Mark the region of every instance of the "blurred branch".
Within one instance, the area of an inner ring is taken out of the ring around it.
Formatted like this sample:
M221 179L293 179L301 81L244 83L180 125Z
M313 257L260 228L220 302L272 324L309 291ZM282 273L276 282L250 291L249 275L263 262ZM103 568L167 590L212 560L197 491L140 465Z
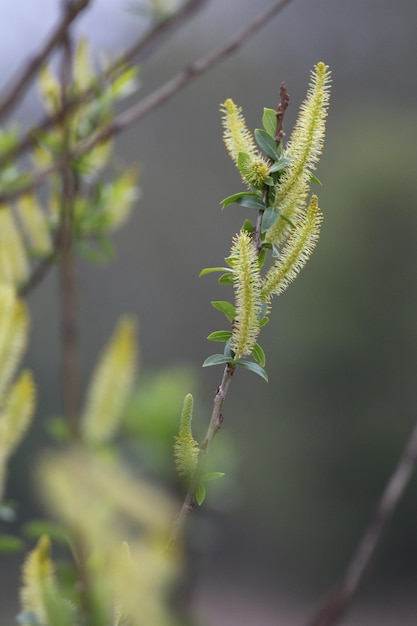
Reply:
M188 0L177 12L154 25L146 35L133 44L131 48L121 54L97 79L97 83L82 92L67 98L66 104L56 113L41 120L36 126L36 131L46 131L57 124L62 123L71 112L79 105L93 100L97 95L99 89L103 87L106 81L111 80L127 63L145 58L155 46L159 44L176 28L191 16L207 2L207 0ZM37 138L31 128L18 144L0 156L0 168L4 166L7 161L16 158L35 145Z
M59 280L61 307L62 352L63 357L62 366L62 383L64 406L64 413L68 421L69 430L74 440L78 440L78 407L79 375L77 309L74 244L73 229L74 201L76 192L77 182L75 175L68 166L61 169L61 211L57 237L60 253ZM61 83L62 101L65 105L69 86L71 82L71 67L73 51L68 32L63 41L63 53L61 73ZM66 120L63 125L63 151L64 155L69 151L70 141L70 129Z
M53 173L66 167L70 161L75 159L88 152L97 145L114 137L140 119L149 112L154 110L196 78L203 74L235 52L253 35L293 0L280 0L256 18L245 28L239 33L233 37L224 45L186 67L173 77L129 109L115 117L111 124L78 144L76 148L56 160L54 164L38 172L29 183L14 191L8 193L0 194L0 204L7 203L32 190L42 183Z
M416 424L405 447L396 467L390 477L372 518L348 565L343 579L333 592L324 600L315 617L309 622L309 626L333 626L338 624L352 602L359 588L365 573L374 554L383 537L389 523L411 479L417 463L417 424Z
M0 119L8 114L27 88L42 64L56 47L61 44L65 37L71 24L82 11L86 9L91 0L68 0L64 6L64 11L60 21L47 41L41 49L32 59L23 70L0 103Z

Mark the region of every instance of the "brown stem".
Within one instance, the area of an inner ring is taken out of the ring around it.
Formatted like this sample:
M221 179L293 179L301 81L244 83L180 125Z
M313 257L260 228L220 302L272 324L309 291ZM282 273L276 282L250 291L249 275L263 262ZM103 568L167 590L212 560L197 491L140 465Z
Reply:
M417 424L416 424L404 449L396 467L390 477L372 518L354 553L348 565L342 580L336 588L323 602L313 619L309 622L309 626L333 626L338 623L351 604L359 588L371 560L382 538L402 496L415 470L417 462Z
M78 440L78 397L79 393L77 303L73 230L73 206L76 189L76 181L70 167L62 169L61 177L62 199L60 224L58 231L58 242L60 254L60 288L62 339L62 358L63 396L65 413L73 440ZM65 104L70 77L72 53L70 41L68 35L64 39L61 83L62 87L62 100ZM63 153L67 152L70 140L69 126L64 123L63 128Z
M76 18L89 4L91 0L72 0L65 3L65 10L58 24L47 41L37 54L34 55L11 86L0 104L0 118L8 114L12 108L23 94L42 64L54 49L62 43L66 36L69 28L72 23Z
M179 513L175 521L167 549L172 549L177 542L182 532L189 513L193 511L195 504L195 494L200 480L203 461L215 436L221 427L223 420L222 409L235 368L230 364L226 364L221 383L216 392L213 403L213 408L208 428L205 436L200 446L200 452L197 465L189 485L188 490Z
M45 181L52 173L62 170L72 160L79 157L101 143L110 139L126 129L145 115L159 106L192 81L235 52L256 32L266 24L274 16L293 0L280 0L255 19L243 30L216 51L210 53L187 67L129 109L114 118L113 122L103 129L95 133L87 139L81 142L71 151L58 158L54 164L38 172L29 183L12 192L0 194L0 204L7 203L32 190Z

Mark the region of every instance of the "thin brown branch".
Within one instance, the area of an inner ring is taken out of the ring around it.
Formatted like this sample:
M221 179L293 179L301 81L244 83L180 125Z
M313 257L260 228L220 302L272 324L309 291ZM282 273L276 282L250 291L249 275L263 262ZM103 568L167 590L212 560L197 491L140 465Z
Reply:
M65 9L61 18L58 24L42 48L33 57L27 64L8 91L0 104L0 118L6 116L16 103L22 96L42 64L56 47L60 45L66 36L70 26L80 13L87 8L91 0L72 0L65 3Z
M48 272L57 259L58 257L58 249L55 245L53 251L40 261L23 285L19 288L18 292L21 297L27 297L32 290L39 285L46 276Z
M333 626L339 623L352 602L359 588L373 556L385 533L388 525L406 489L415 470L417 462L417 424L416 424L405 447L396 467L390 477L372 518L351 559L341 582L336 588L322 603L314 618L309 622L309 626Z
M73 208L76 191L76 181L70 167L64 167L61 173L62 202L59 229L57 235L60 254L59 279L60 289L62 341L62 376L64 408L70 431L73 439L77 441L79 432L78 423L79 375L77 305L73 227ZM61 82L62 100L65 104L67 92L71 79L72 46L68 34L64 40ZM70 131L68 126L64 121L63 130L63 150L65 154L70 144Z
M67 166L68 162L81 156L89 151L97 145L112 138L161 105L176 93L213 67L238 50L247 40L267 23L287 5L293 0L280 0L271 7L252 21L247 27L217 50L208 54L187 67L129 109L115 117L111 124L80 143L71 151L64 155L52 165L36 173L31 181L17 190L8 193L0 194L0 204L7 203L32 190L42 183L53 173Z
M212 442L215 436L221 427L223 420L222 409L235 368L230 364L226 364L221 383L217 389L213 403L213 408L208 428L205 436L200 446L200 452L197 466L191 479L186 496L174 524L168 547L169 550L174 547L182 533L189 513L193 511L195 504L195 495L201 475L202 464Z
M181 24L188 19L208 1L206 0L188 0L178 11L152 27L148 33L133 44L131 48L121 54L94 82L89 88L68 98L66 104L58 111L52 115L46 117L37 124L35 129L30 129L20 141L19 143L0 156L0 169L8 162L20 156L35 145L37 141L37 133L40 131L44 132L56 125L62 123L71 112L78 106L92 101L109 81L113 80L123 69L129 63L135 60L140 61L147 57L153 48L159 44Z

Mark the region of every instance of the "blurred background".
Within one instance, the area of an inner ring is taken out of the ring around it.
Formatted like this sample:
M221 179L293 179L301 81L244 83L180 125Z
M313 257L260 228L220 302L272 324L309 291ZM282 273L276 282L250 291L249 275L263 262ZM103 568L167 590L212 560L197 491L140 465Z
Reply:
M214 445L220 455L215 470L227 472L224 484L214 487L206 508L192 519L192 533L201 538L194 567L192 599L202 624L217 626L303 625L320 599L342 574L416 420L417 315L417 137L416 110L417 4L411 0L293 0L284 11L233 55L137 123L116 141L117 160L140 164L142 196L128 225L116 235L116 259L104 267L79 264L82 371L86 380L120 313L131 312L139 317L142 373L167 371L179 378L181 399L191 383L196 396L195 428L203 434L221 369L200 370L201 363L214 349L205 336L222 327L222 315L210 307L210 300L228 299L227 287L218 286L215 275L198 279L202 267L221 265L247 213L235 205L222 212L218 202L241 189L240 179L222 144L219 104L229 97L243 107L249 128L259 127L264 106L276 108L281 80L286 82L291 99L285 122L288 135L306 91L311 67L321 59L332 68L333 84L326 145L317 173L323 184L318 195L325 218L319 244L307 267L276 304L260 341L267 353L269 384L243 370L235 376L224 410L224 427ZM348 626L415 625L417 612L417 479L413 481L398 510L366 584L344 623ZM161 45L141 67L141 90L132 103L195 59L223 43L272 3L265 0L213 0ZM39 422L60 413L57 279L53 272L30 297L33 331L27 360L40 387ZM54 0L3 0L0 7L0 83L3 89L28 55L37 49L57 19L60 3ZM76 31L89 37L95 51L121 52L145 26L124 1L96 0L77 24ZM22 519L32 513L30 464L45 435L35 428L11 463L8 498L18 500ZM16 558L0 557L2 598L10 598L11 606L0 603L1 623L11 623L16 609ZM39 100L34 90L18 110L18 123L32 125L42 114Z

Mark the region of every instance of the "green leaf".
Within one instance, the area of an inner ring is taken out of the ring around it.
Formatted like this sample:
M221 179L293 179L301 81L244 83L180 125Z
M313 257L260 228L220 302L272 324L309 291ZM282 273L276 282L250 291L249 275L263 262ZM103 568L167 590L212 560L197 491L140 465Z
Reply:
M291 161L288 157L282 157L274 163L269 170L271 174L274 173L284 170L288 165Z
M230 285L228 284L233 284L234 280L234 274L230 272L228 272L219 277L218 282L220 284L225 284Z
M216 480L217 480L225 476L225 472L212 472L205 474L201 477L201 481L204 483L210 482Z
M265 206L259 194L252 192L239 192L223 200L221 203L224 208L232 204L237 204L243 207L248 208L259 210L265 209Z
M275 110L265 107L262 119L262 123L265 130L273 139L275 136L277 125L277 114Z
M44 534L46 534L54 541L61 544L67 544L68 540L67 536L59 525L45 520L33 520L23 525L23 534L29 539L37 540Z
M274 207L268 207L265 211L263 215L262 222L262 229L264 230L268 230L277 220L280 216L281 214L279 210Z
M275 140L265 130L259 129L255 129L254 133L255 139L259 147L269 156L275 161L279 160L280 157Z
M207 338L207 339L211 341L218 342L225 342L229 340L232 335L231 331L224 330L220 331L211 332Z
M262 378L267 382L268 382L268 377L266 372L263 367L258 364L251 361L238 361L237 364L238 365L253 372L258 375Z
M266 316L265 316L261 319L260 324L260 328L264 327L269 322L269 318Z
M204 501L206 494L206 489L203 483L200 482L200 483L197 488L195 494L195 498L199 506L201 506Z
M255 229L255 228L254 224L247 219L246 218L243 224L242 229L248 232L248 233L252 233Z
M204 362L202 366L203 367L207 367L215 365L224 364L230 363L232 361L231 357L223 354L216 354L208 357Z
M66 420L62 417L54 417L49 420L46 426L46 431L52 438L61 443L69 441L71 437L70 428L69 430L68 420Z
M266 258L266 251L263 247L260 251L258 258L259 269L260 268L262 268L265 262Z
M24 542L20 538L10 535L4 534L0 534L0 553L13 553L22 551L25 547Z
M265 353L261 346L257 343L256 343L252 351L252 355L255 361L262 367L264 367L266 362L266 358Z
M315 184L322 185L321 181L313 174L311 174L310 177L310 181Z
M226 272L231 273L231 272L230 268L222 267L214 267L210 268L205 268L200 272L199 277L201 277L211 273L218 272Z
M236 316L236 310L234 306L230 303L226 301L212 301L211 304L214 308L223 312L226 316L229 321L232 322Z

